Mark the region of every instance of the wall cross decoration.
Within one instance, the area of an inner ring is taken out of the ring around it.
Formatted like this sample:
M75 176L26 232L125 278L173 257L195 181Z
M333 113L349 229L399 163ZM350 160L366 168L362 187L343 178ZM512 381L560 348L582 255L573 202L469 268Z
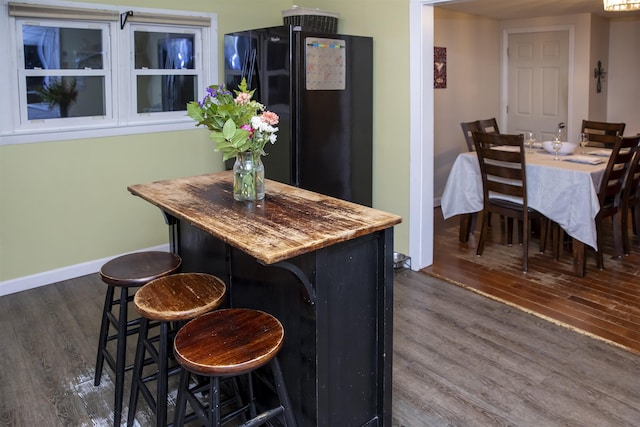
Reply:
M601 81L601 80L605 78L607 73L602 67L602 65L600 59L597 63L597 68L594 69L594 77L597 81L596 85L597 93L600 93L602 88Z

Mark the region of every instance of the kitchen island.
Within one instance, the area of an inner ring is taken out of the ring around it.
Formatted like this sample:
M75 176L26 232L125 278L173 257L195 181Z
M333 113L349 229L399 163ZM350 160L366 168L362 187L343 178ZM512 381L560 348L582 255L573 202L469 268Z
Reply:
M285 327L285 343L279 356L297 423L302 426L391 426L393 283L393 226L401 222L399 216L272 181L266 180L266 199L256 202L236 202L232 197L232 172L217 173L130 186L129 191L161 209L169 226L171 249L183 257L183 271L215 274L224 279L228 287L228 306L261 309L277 317Z

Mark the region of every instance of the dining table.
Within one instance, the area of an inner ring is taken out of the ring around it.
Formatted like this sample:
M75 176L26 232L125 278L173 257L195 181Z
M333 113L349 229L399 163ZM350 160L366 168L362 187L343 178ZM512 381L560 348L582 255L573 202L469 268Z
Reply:
M533 147L525 147L525 165L528 205L559 225L572 238L573 264L575 274L580 277L584 276L586 270L585 245L597 250L598 245L595 218L599 211L598 189L606 168L611 150L591 147L578 147L574 153L562 155L555 159L555 154L545 151L539 143ZM441 210L445 219L458 215L466 216L483 210L483 191L481 174L476 152L465 152L458 155L448 177L441 200ZM463 230L470 230L462 225L459 240L464 241L468 236ZM495 149L506 149L497 146Z

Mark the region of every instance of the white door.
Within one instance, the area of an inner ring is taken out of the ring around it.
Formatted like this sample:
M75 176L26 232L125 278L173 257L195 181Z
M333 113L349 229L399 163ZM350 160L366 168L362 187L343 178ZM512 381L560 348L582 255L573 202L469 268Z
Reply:
M569 53L569 31L550 31L546 32L513 33L508 36L508 102L507 121L508 133L521 133L527 131L534 131L540 140L549 140L556 130L560 122L567 122L568 112L568 75Z

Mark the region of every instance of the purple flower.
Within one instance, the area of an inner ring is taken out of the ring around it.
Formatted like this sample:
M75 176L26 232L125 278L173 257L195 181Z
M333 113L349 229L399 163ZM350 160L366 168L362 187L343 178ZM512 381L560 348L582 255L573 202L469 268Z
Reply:
M212 92L212 96L215 98L217 98L219 96L228 95L232 95L232 93L228 90L226 88L224 84L224 83L220 85L219 85L216 90L215 92Z
M211 96L207 95L202 99L203 100L198 102L200 108L204 108L205 103L207 102L210 97Z

